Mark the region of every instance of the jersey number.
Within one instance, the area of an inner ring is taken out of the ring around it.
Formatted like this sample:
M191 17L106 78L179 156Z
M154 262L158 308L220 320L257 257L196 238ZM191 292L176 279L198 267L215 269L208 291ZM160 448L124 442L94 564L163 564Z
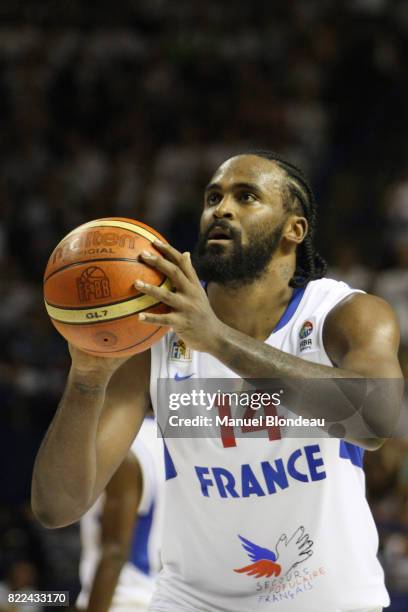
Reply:
M281 439L280 428L276 425L272 426L262 425L244 425L240 427L243 434L256 431L266 430L270 441L273 441ZM220 425L220 432L221 438L224 448L234 447L237 445L235 436L234 427L230 425ZM226 421L232 418L230 406L230 402L228 397L223 397L223 403L216 404L220 419L227 417ZM272 403L263 407L263 411L264 417L269 416L277 416L276 408ZM258 413L259 411L255 412L251 407L248 407L243 418L248 419L259 418Z

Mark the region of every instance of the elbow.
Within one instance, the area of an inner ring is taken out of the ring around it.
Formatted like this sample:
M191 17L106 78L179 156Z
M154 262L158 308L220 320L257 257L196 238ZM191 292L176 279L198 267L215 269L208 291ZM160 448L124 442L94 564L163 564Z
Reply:
M65 511L60 513L48 508L42 507L38 505L32 500L31 503L31 508L35 518L42 526L48 529L56 529L68 526L78 521L81 515L72 515L68 516Z
M373 451L377 450L382 447L385 442L386 442L386 438L368 438L366 439L360 440L358 444L365 450L369 451Z
M31 509L35 519L44 527L51 529L56 528L59 526L58 522L54 513L46 502L41 494L38 486L36 486L36 482L33 477L31 488Z
M63 484L52 481L44 476L40 471L34 469L32 478L31 491L31 508L35 518L44 527L48 529L55 529L68 526L76 522L83 516L93 503L92 498L88 495L80 495L78 491L70 491L67 486L63 486Z
M369 451L376 450L377 450L383 446L387 440L387 438L370 438L366 440L364 440L365 444L364 448Z
M57 503L57 500L48 500L42 497L33 487L31 498L31 508L34 516L39 523L44 527L48 529L55 529L65 527L79 520L80 516L85 513L86 509L79 511L79 509L73 507L68 504L64 504L64 505Z
M37 521L44 527L49 529L53 529L59 527L58 521L55 519L57 518L51 510L45 504L40 501L39 497L34 490L32 490L31 497L31 509L34 516Z
M42 526L48 529L54 529L59 528L64 526L58 518L51 512L46 509L37 507L33 500L32 500L31 504L31 508L35 518Z

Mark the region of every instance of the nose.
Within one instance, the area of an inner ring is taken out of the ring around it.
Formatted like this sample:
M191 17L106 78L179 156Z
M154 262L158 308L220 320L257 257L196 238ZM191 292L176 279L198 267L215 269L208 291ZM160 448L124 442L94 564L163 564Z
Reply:
M234 209L232 198L227 195L225 195L219 203L213 210L213 218L227 218L231 219L235 216L233 211Z

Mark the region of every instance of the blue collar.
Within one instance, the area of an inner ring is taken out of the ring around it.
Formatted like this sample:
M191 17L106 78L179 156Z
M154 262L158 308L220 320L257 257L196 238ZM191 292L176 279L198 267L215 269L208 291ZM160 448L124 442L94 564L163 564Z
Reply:
M285 310L277 324L274 329L272 333L275 333L284 327L290 320L294 314L304 294L306 287L300 288L295 288L293 292L290 300Z

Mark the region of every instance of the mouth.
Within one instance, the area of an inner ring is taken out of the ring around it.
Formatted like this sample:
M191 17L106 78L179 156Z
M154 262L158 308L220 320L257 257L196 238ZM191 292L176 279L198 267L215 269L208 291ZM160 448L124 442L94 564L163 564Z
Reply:
M222 242L231 241L231 231L227 228L223 228L219 226L214 226L210 231L207 238L207 242Z

